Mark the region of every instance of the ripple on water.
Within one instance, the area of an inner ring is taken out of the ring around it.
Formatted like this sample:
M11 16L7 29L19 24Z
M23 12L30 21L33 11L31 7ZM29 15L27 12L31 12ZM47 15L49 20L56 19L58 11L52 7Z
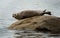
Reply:
M37 33L33 31L31 32L33 33L29 33L29 31L26 33L24 33L24 31L19 32L21 31L15 31L15 33L14 37L17 38L60 38L60 37L49 36L48 34L42 33Z
M0 29L0 38L13 38L14 33L12 33L14 32L6 29Z
M28 31L25 33L24 30L18 31L17 30L7 30L7 29L0 29L0 38L60 38L60 37L54 37L52 36L53 37L49 36L47 34L44 34L44 33L36 33L37 32L31 31L30 32ZM32 33L31 33L32 32Z

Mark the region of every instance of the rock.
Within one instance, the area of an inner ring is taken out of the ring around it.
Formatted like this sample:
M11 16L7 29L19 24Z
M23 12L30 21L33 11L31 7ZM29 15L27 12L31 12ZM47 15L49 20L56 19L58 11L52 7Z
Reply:
M20 20L16 21L16 22L11 24L8 28L8 29L21 30L25 30L29 29L39 32L44 32L54 34L60 34L60 17L52 16L35 16L33 17L32 17Z

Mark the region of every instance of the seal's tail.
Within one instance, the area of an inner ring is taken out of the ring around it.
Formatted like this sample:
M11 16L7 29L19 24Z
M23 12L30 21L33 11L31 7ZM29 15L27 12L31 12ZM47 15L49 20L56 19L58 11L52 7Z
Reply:
M46 8L43 12L43 14L45 14L52 15L50 11L47 11L46 13Z
M46 11L48 12L45 12L45 14L52 15L50 11Z

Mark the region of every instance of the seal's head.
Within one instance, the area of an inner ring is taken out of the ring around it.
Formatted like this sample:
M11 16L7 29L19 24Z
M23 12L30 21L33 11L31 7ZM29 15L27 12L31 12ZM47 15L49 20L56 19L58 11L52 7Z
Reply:
M16 18L16 14L12 14L12 17Z
M17 14L13 14L12 17L19 20L19 16Z
M22 17L20 13L15 13L17 14L12 14L12 17L19 20L23 18L23 15Z

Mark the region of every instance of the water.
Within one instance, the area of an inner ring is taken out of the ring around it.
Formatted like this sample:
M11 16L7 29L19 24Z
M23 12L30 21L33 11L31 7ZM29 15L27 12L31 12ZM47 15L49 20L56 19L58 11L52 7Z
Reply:
M9 27L8 21L9 23L13 20L9 21L11 20L1 19L0 20L0 26L1 24L0 29L0 38L13 38L13 35L14 31L10 30L7 29L8 25Z
M5 28L7 27L15 21L15 20L16 19L12 18L12 14L18 12L22 10L29 9L44 9L42 10L46 9L52 11L52 14L56 16L60 16L60 0L0 0L0 38L14 38L14 34L15 36L14 32L16 31L12 30L9 30ZM60 38L60 37L49 37L52 38ZM34 37L36 36L32 36L30 37ZM28 36L25 37L28 38Z
M0 38L13 38L13 32L8 31L10 30L4 29L0 29Z

